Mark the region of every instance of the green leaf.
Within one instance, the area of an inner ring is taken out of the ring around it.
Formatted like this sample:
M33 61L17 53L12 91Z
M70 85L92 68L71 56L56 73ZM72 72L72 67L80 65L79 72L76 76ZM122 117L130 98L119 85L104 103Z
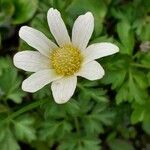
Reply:
M15 138L10 129L6 126L7 127L1 126L0 131L1 135L0 133L0 149L3 150L20 150L20 148Z
M128 88L128 84L126 83L122 85L118 91L116 97L116 103L119 104L123 102L124 101L132 101L132 97L130 95Z
M88 81L85 82L81 84L78 84L79 87L81 91L82 96L87 97L89 99L91 99L98 102L108 102L108 100L106 96L105 97L106 92L103 90L99 88L94 88L94 89L92 88L96 85L94 84L99 84L95 82L91 83Z
M60 139L62 139L68 132L69 134L72 128L71 124L66 120L54 121L51 119L52 120L48 120L42 123L41 122L41 127L39 132L40 136L40 139L45 140L54 137L58 139L62 138Z
M2 46L2 37L0 32L0 50Z
M135 101L140 104L145 103L143 102L147 99L148 95L146 90L148 86L148 81L144 73L133 68L133 69L129 71L128 81L127 79L124 84L119 88L116 96L116 100L117 104L122 103L120 102L127 101L131 102Z
M150 135L150 122L143 122L142 127L145 132L149 135Z
M105 70L106 74L105 75L101 80L102 83L107 84L112 84L111 88L113 89L117 89L121 87L120 86L125 82L126 77L128 73L129 66L131 61L131 58L126 55L117 55L114 57L105 58L103 64L104 62L104 68L106 68Z
M85 136L80 136L80 138L77 136L73 134L69 135L63 140L58 147L58 150L101 150L100 144L100 140L98 138L90 136L91 137ZM71 137L73 138L70 138Z
M91 111L91 113L87 114L86 113L84 117L83 115L83 120L81 117L82 122L83 122L86 134L93 134L97 135L96 134L104 132L103 125L107 125L108 126L112 124L113 120L114 116L115 118L115 113L113 111L107 110L107 105L100 104L102 105L96 105Z
M145 72L141 72L143 71L133 69L132 71L132 75L134 80L136 84L138 84L140 88L145 89L149 86L147 77L145 76Z
M11 57L1 57L0 60L0 76L1 76L4 70L9 68L12 67L13 67L12 62L10 58Z
M78 103L73 99L69 99L71 100L69 102L62 105L57 105L54 101L52 97L51 101L48 99L47 103L44 103L46 104L41 107L45 110L44 111L45 118L53 117L56 118L62 118L66 116L67 115L71 117L74 116L78 115L79 113L80 108ZM55 116L53 115L55 112Z
M147 97L148 96L145 90L146 90L147 85L141 84L143 83L139 79L138 81L136 80L140 78L141 80L142 78L143 77L139 77L139 73L137 76L137 74L133 74L135 73L133 69L132 74L129 75L129 84L128 82L129 90L130 94L137 103L143 103L144 101ZM144 81L143 82L144 84Z
M56 3L56 5L59 0L55 1L57 0L53 1L55 0L47 0L49 1L45 0L41 0L43 1L39 1L38 6L38 11L41 13L47 13L48 9L52 7L54 8L58 7L54 4Z
M122 21L118 23L117 26L117 32L122 45L120 45L120 52L124 54L127 54L132 55L135 42L134 37L134 35L130 24L126 21Z
M147 20L147 22L142 23L144 24L141 29L139 36L142 41L150 41L150 24ZM148 20L148 18L146 19ZM141 22L140 21L140 23L141 23Z
M102 62L105 69L106 74L102 80L101 79L101 83L106 84L106 85L111 84L111 89L116 90L116 103L119 104L123 102L123 101L127 101L131 103L134 101L135 101L138 103L143 103L148 97L148 95L147 90L149 85L148 81L148 77L145 74L148 72L140 70L135 66L133 65L133 61L130 59L132 58L127 55L117 55L117 56L110 58L105 59Z
M140 60L141 64L142 64L146 67L149 67L150 65L149 66L150 58L150 52L146 53L145 54L141 56Z
M26 116L24 117L25 116L20 116L20 117L13 121L14 125L14 131L17 138L18 139L23 141L25 140L29 142L30 142L36 139L35 128L34 130L33 125L35 121L33 117Z
M21 81L20 76L18 79L18 76L17 71L13 68L9 69L11 68L7 69L6 69L1 76L0 85L1 94L0 96L2 97L1 99L5 101L6 100L11 100L15 102L16 103L21 103L22 101L22 97L26 95L25 94L21 89Z
M107 12L107 7L105 3L103 2L105 1L89 0L74 0L71 4L67 9L66 11L68 12L71 17L76 18L77 16L87 12L87 11L91 11L93 13L95 21L95 31L96 35L98 35L102 32L103 26L103 22Z
M115 89L121 86L123 83L125 79L127 72L126 70L122 69L115 71L107 71L107 73L105 77L103 78L102 82L106 84L112 84L111 88L114 89Z
M90 135L95 134L96 135L97 133L97 135L101 133L104 133L104 129L103 126L99 120L93 117L88 116L86 117L85 117L83 121L84 121L83 124L85 124L84 129L85 127L86 134L92 134Z
M139 122L143 122L141 121L146 122L150 122L150 115L149 117L150 109L150 100L146 100L144 104L136 104L138 103L133 104L133 111L131 116L131 120L132 124L138 123Z
M13 1L15 8L15 12L12 18L12 23L15 24L20 24L26 22L30 19L32 18L36 11L38 6L38 0L16 0L18 1L14 0Z
M0 113L8 112L9 110L9 108L4 105L0 104Z
M128 101L131 102L135 101L140 104L142 104L147 97L148 95L147 96L147 91L144 91L146 90L140 88L138 84L136 84L131 78L127 83L123 83L125 84L121 86L117 93L116 98L116 103L119 104L124 101Z
M120 139L115 139L111 141L109 141L109 146L111 150L134 150L134 148L131 143Z
M0 26L3 25L8 24L6 23L10 22L10 18L11 18L15 10L14 6L12 1L8 0L1 0L0 3Z
M150 84L150 72L149 71L147 75L149 86Z

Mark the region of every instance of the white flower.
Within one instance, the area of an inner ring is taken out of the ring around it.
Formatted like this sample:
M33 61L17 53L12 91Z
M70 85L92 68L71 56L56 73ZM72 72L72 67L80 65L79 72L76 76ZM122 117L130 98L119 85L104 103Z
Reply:
M51 87L53 96L55 101L60 104L67 102L70 99L74 92L77 84L77 76L80 76L90 80L96 80L102 78L104 75L104 71L102 67L95 59L114 54L119 51L119 48L115 45L111 43L105 42L93 44L87 47L87 45L92 34L94 27L94 20L93 16L91 12L87 12L87 13L78 17L75 22L73 26L72 35L72 39L70 39L68 32L64 23L58 10L50 8L47 15L48 23L51 32L55 39L57 43L57 45L50 40L42 33L39 31L30 27L26 26L21 27L19 32L19 36L27 43L39 51L32 51L28 50L17 53L14 57L14 65L17 67L26 71L35 72L22 83L22 90L29 92L35 92L39 90L52 81Z

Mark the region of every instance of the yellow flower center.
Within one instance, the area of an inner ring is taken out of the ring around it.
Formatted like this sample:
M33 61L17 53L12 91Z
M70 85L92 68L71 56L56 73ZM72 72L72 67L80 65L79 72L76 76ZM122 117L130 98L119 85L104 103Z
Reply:
M59 47L59 48L53 50L51 54L51 61L52 65L56 72L58 74L66 76L72 75L77 72L80 68L81 67L82 57L79 49L71 45L64 45L63 47Z

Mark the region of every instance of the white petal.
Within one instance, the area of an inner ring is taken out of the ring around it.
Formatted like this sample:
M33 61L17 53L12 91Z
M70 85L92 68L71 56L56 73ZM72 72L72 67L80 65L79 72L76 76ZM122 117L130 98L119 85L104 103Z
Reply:
M22 69L26 71L36 72L40 70L49 69L51 68L50 61L48 58L36 51L24 51L16 53L13 59L14 65L18 68Z
M36 49L42 54L48 57L49 57L51 50L57 48L56 44L51 41L41 32L37 30L27 26L22 26L19 32L20 39L21 37L27 44Z
M23 81L22 85L22 89L25 91L30 92L32 93L37 91L44 87L46 85L53 81L58 79L62 77L56 75L53 69L47 69L49 70L44 70L37 72L33 74L25 80Z
M81 76L89 80L95 80L99 79L103 77L105 73L103 68L102 67L98 62L94 61L90 62L82 66L81 70L76 74L79 76Z
M119 52L119 48L114 44L106 42L101 42L103 43L99 43L93 44L87 47L83 52L83 56L85 57L84 59L84 63L86 63L96 59L104 57L110 55L114 54L118 52Z
M61 17L61 16L60 12L56 9L50 8L47 15L47 18L50 30L52 34L55 38L57 42L60 45L58 46L63 46L63 45L71 43L70 42L70 38L68 32L64 23Z
M52 82L52 86L51 86L54 99L57 102L55 103L61 104L66 103L72 96L75 90L77 82L77 77L75 76L71 76L73 77L69 77L63 78L59 80Z
M93 13L88 12L84 15L82 15L77 18L74 24L72 32L72 44L73 42L74 46L77 46L80 50L84 50L86 48L88 43L93 31L94 27L94 18L92 14Z

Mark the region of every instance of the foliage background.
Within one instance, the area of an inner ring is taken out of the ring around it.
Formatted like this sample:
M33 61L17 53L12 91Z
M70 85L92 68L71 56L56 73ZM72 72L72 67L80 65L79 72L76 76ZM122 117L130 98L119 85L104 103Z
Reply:
M150 59L150 0L0 0L0 150L56 150L124 150L150 150ZM61 12L70 34L73 23L77 16L91 10L95 18L95 29L90 43L108 41L116 43L120 47L120 52L113 56L104 58L99 61L106 70L106 74L104 78L97 81L91 82L82 78L79 78L75 94L67 104L61 105L56 104L52 97L49 85L34 94L25 93L21 89L21 83L28 75L28 74L15 68L12 63L13 56L17 51L29 49L31 48L18 38L18 31L21 26L27 24L43 32L50 38L54 40L49 31L46 19L47 11L51 6L61 11Z

